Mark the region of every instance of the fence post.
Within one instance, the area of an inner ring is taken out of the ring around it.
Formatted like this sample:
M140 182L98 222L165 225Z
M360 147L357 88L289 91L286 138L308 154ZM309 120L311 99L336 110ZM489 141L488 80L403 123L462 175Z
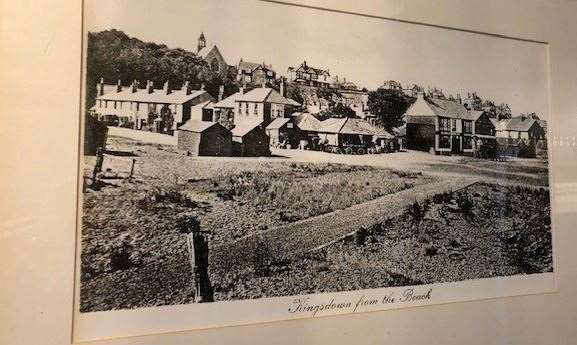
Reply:
M129 177L132 178L134 170L136 159L133 158L132 161L132 163Z
M98 147L96 151L96 161L93 172L93 180L95 180L98 173L99 173L102 171L103 159L103 152L102 147Z
M193 276L195 287L195 295L194 300L197 303L212 302L214 300L212 287L210 283L210 278L208 272L208 254L209 256L208 242L204 236L198 231L193 231L187 235L187 243L189 251L191 268L192 268Z

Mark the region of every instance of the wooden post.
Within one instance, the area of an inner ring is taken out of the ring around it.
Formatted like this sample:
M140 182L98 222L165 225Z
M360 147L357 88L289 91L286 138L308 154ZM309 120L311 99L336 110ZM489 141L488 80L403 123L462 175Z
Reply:
M96 151L96 161L93 172L93 180L95 180L98 173L99 173L102 171L103 159L103 152L102 147L98 147Z
M136 159L133 158L132 161L132 163L129 177L132 178L134 170Z
M187 235L187 242L195 287L195 295L194 299L195 303L213 302L213 291L208 273L208 253L209 255L208 243L205 237L198 231L193 231Z

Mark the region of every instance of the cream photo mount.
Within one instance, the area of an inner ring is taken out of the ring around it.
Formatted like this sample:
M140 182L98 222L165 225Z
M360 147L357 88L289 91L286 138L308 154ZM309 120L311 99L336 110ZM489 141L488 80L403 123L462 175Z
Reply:
M556 292L556 284L553 272L509 277L491 278L445 283L377 289L260 299L166 306L140 309L84 313L76 313L74 324L74 342L82 342L113 338L165 333L229 326L237 326L286 320L332 316L347 314L391 310L403 308L460 302L467 302L497 298Z
M555 278L555 264L553 272L525 275L519 275L400 287L389 287L374 289L304 295L191 304L174 305L126 310L115 310L83 313L79 313L81 236L83 154L80 146L79 167L79 189L77 243L73 337L74 342L81 342L113 338L172 332L296 319L309 318L364 312L368 312L430 305L545 293L551 293L557 290ZM551 218L553 240L555 236L555 194L551 187ZM422 23L404 23L408 25L430 26L432 30L450 30ZM507 37L505 38L542 44L544 49L549 50L546 43ZM83 83L82 108L84 108L86 90ZM311 8L311 11L334 11L329 9ZM81 132L84 131L84 116L81 116ZM352 16L369 17L363 14L345 13ZM83 61L84 81L86 74L86 61ZM551 148L549 148L549 169L551 169ZM476 34L483 34L459 29L451 29ZM84 58L86 55L86 40L84 40ZM547 102L550 107L550 95L547 93ZM485 34L490 36L503 37L495 34ZM392 19L378 17L385 21ZM549 182L551 179L551 170L549 170ZM553 247L553 257L555 260L555 251ZM548 78L550 72L547 65Z

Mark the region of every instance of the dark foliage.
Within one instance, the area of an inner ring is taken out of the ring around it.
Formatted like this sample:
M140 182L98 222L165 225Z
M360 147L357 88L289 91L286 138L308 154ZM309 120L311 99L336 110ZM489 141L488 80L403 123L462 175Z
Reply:
M199 89L203 83L207 91L217 97L219 84L225 84L225 96L239 90L233 82L236 72L232 66L225 75L217 75L213 73L205 62L195 54L180 48L170 49L166 45L146 42L128 36L124 32L113 29L95 33L88 33L87 50L87 107L92 107L96 96L96 86L101 77L106 83L114 83L120 79L124 86L129 86L135 79L143 86L148 79L158 88L168 81L172 89L179 89L185 81L189 81L194 89Z
M377 116L378 120L383 127L388 130L392 130L392 129L403 125L403 115L414 101L414 99L394 90L384 89L376 89L378 90L369 92L368 100L367 104L371 112Z
M317 116L318 119L322 121L331 118L357 118L356 112L348 106L342 104L342 103L338 103L330 109L320 112Z

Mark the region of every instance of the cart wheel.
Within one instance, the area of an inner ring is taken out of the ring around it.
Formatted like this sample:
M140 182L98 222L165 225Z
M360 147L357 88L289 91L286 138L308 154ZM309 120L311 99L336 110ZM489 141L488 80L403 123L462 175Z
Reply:
M341 153L341 149L339 147L335 147L334 149L333 147L333 151L335 154L339 154Z
M346 148L345 149L345 153L349 155L353 153L353 152L352 148L348 147Z
M357 154L360 155L364 155L366 153L364 148L360 148L357 150Z

